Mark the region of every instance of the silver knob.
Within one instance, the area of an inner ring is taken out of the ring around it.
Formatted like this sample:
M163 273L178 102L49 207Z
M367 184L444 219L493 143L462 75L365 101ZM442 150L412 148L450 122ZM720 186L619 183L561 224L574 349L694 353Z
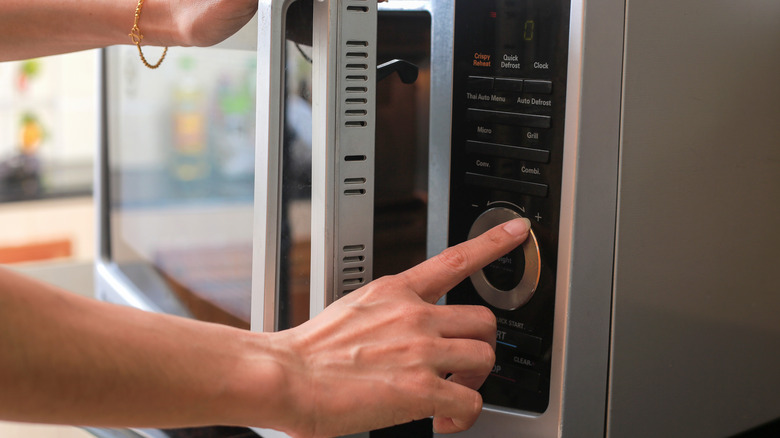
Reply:
M506 310L514 310L526 304L532 297L538 285L540 276L540 258L538 242L532 229L527 239L520 247L475 273L470 278L476 290L485 301L498 308ZM494 207L481 214L473 224L467 237L471 239L494 227L510 220L522 217L518 212L505 207Z

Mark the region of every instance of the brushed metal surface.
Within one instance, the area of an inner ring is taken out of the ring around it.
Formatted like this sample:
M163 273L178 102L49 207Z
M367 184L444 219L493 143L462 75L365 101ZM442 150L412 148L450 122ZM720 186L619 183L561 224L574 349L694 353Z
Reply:
M723 437L780 417L780 324L777 317L780 306L780 227L780 104L780 2L766 0L730 1L629 0L627 16L619 210L608 431L610 437Z

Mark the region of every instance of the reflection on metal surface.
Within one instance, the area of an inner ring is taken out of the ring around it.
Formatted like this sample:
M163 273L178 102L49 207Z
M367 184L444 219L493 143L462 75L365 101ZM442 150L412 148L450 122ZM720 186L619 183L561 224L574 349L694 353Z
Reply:
M239 427L214 426L213 427L186 428L180 429L113 429L86 427L82 429L99 438L244 438L261 437L250 429Z

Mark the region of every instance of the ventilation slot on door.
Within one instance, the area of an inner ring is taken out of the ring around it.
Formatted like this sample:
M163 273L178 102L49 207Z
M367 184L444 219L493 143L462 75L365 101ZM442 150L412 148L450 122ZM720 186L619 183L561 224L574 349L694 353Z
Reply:
M344 58L344 88L349 97L345 98L345 109L343 113L345 118L344 125L350 128L363 128L368 126L368 107L369 79L370 81L368 58L369 60L368 42L361 40L347 40L343 48ZM347 10L357 10L353 8L368 10L367 6L348 6ZM364 3L364 0L359 0Z
M344 180L345 188L343 192L345 196L361 196L366 194L366 187L365 189L366 178L348 178Z
M357 254L366 250L365 245L350 245L342 247L344 254L342 269L342 295L353 291L361 286L365 283L365 279L363 275L366 269L364 265L365 259L365 255Z
M377 0L342 0L337 2L339 15L338 58L335 62L336 74L333 78L336 89L336 111L328 116L336 118L337 147L332 156L335 160L334 190L336 219L334 223L338 252L330 261L333 265L333 294L335 299L368 283L373 277L372 255L374 195L373 177L374 173L375 114L377 66L376 62ZM349 239L353 242L366 242L365 245L345 245L344 239Z
M342 282L345 288L343 292L345 294L346 294L353 291L358 288L364 283L364 279L362 278L358 278L354 279L346 279Z

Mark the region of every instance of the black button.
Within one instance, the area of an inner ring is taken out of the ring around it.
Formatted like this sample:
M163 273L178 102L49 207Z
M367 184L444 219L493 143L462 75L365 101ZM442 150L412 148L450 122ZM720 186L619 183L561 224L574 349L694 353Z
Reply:
M513 348L509 348L498 342L496 349L496 362L510 364L523 367L534 368L537 364L537 360L529 355L528 355Z
M547 185L491 176L481 175L475 173L467 172L463 181L467 184L490 189L508 191L523 194L541 197L546 197L548 193L548 187Z
M472 121L467 124L466 138L472 140L498 144L509 146L522 146L530 149L541 150L546 150L550 148L551 134L550 130L544 129L521 127L500 124L496 124L489 121ZM550 162L545 158L542 162ZM534 159L529 158L529 161Z
M501 327L497 329L497 344L516 350L518 353L536 357L541 356L542 350L542 338L524 333L506 329Z
M496 90L508 91L515 92L523 92L523 79L501 78L496 78L495 81L494 86Z
M510 109L514 104L514 99L507 92L497 91L466 91L466 97L468 106L475 108L504 109Z
M470 172L481 175L485 175L512 180L517 180L525 182L546 183L545 174L547 169L534 163L477 153L478 154L469 154L466 163L465 172Z
M498 377L511 382L523 389L531 391L538 391L541 381L541 374L535 371L528 369L515 366L510 364L497 362L494 366L491 374L496 377Z
M544 163L548 163L550 159L550 152L545 150L506 145L480 141L468 140L466 143L466 153L480 153L505 158L530 161Z
M551 117L547 116L499 111L484 110L472 108L468 108L468 119L474 121L486 121L523 127L540 128L551 128Z
M469 90L478 91L490 91L493 89L494 81L493 77L475 76L469 76L467 80L467 85Z
M524 92L529 93L548 94L552 94L552 82L543 80L524 80Z

